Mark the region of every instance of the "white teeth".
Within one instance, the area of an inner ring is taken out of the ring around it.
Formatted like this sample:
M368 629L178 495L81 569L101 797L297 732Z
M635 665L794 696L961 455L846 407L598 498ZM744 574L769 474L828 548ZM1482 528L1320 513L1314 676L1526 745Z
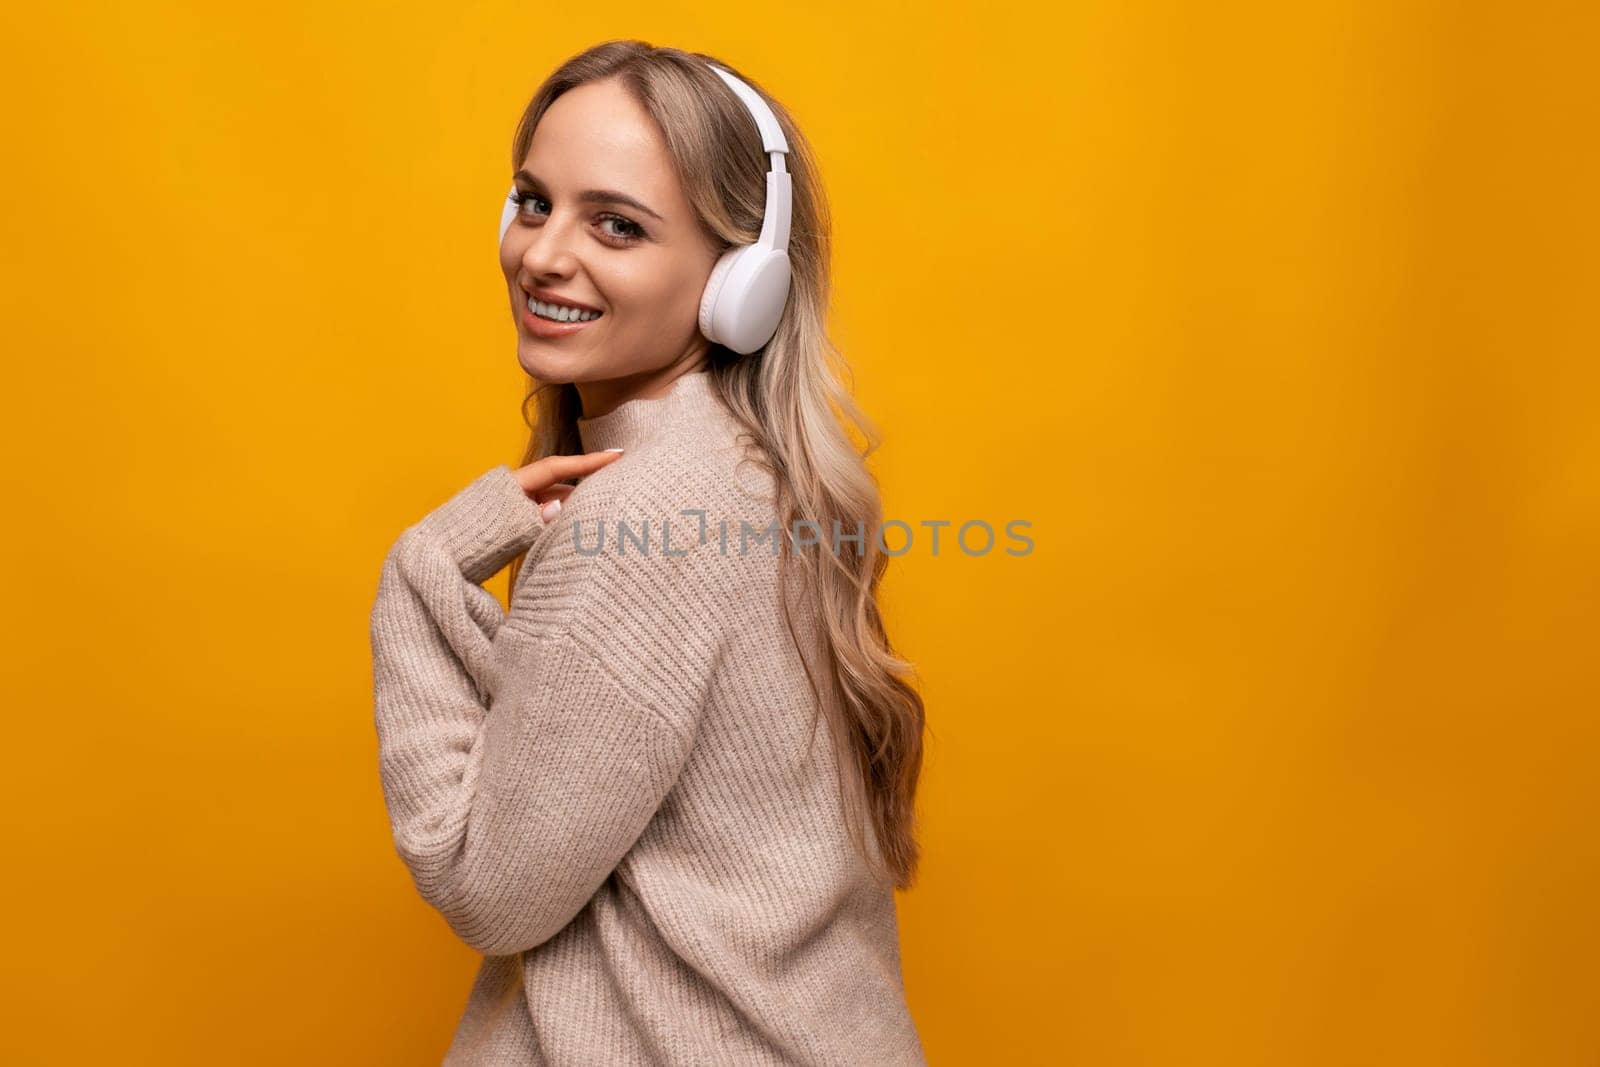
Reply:
M590 321L599 317L600 313L585 311L560 305L546 303L529 298L526 304L532 312L539 317L559 322L580 321Z

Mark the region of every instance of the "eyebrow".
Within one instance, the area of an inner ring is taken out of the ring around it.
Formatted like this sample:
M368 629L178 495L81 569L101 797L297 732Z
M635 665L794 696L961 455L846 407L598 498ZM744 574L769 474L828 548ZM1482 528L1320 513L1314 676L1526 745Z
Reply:
M664 218L640 201L619 191L603 189L593 189L579 193L577 199L587 203L609 203L626 205L644 213L661 222L666 222ZM545 184L524 169L516 172L513 179L543 189Z

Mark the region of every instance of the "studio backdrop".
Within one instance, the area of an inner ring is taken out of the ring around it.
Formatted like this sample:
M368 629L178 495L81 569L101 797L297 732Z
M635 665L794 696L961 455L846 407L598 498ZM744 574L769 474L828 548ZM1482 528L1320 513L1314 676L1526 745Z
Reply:
M414 891L392 841L378 780L368 619L385 551L401 531L488 467L521 460L526 381L494 248L515 122L535 85L565 57L603 40L631 38L727 57L782 100L809 134L833 214L829 331L880 442L867 458L892 526L881 603L927 708L916 885L896 894L906 998L931 1064L1577 1066L1600 1062L1595 963L1600 954L1600 669L1600 467L1595 18L1583 5L1486 3L746 5L711 2L546 9L512 4L12 4L0 18L9 154L4 176L6 703L15 730L3 788L9 929L0 1058L9 1063L438 1063L481 960ZM505 604L505 570L485 586Z

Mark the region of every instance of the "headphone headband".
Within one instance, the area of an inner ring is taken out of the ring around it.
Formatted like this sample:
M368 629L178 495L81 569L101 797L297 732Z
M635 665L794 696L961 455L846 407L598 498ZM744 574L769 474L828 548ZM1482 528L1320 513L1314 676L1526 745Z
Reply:
M760 132L765 152L788 153L789 147L779 121L759 94L747 84L720 66L708 62L707 66L721 77L735 93L754 117Z
M757 244L768 249L787 249L792 211L790 180L787 173L785 158L790 148L777 118L762 98L749 85L719 66L708 63L709 67L734 91L756 122L769 163L762 229Z

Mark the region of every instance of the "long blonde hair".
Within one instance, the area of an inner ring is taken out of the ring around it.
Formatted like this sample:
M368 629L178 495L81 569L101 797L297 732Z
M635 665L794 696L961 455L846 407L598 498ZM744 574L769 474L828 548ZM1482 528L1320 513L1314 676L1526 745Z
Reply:
M792 177L791 292L774 337L762 348L744 357L712 343L706 367L717 390L758 448L775 484L781 528L791 532L797 519L817 522L822 533L816 552L795 552L789 536L781 537L779 600L791 637L798 643L785 588L792 567L815 598L826 692L821 691L807 654L801 654L813 694L830 724L850 839L877 879L898 889L911 887L918 862L914 801L923 758L924 702L905 676L915 669L894 654L876 600L887 559L877 538L882 509L878 489L863 460L878 447L878 434L839 382L849 369L825 331L830 282L831 217L812 151L786 110L739 70L708 55L629 40L603 42L565 61L537 90L518 123L512 150L512 170L522 166L541 115L562 92L591 81L614 78L650 113L663 135L683 187L703 226L727 245L753 243L761 232L767 156L748 110L706 63L717 63L751 85L777 114L790 148L786 161ZM530 377L522 417L532 431L523 462L583 451L574 420L582 413L575 385L541 383ZM865 532L863 552L832 551L830 533ZM865 446L857 450L840 417L860 432ZM868 845L861 809L869 813L874 841ZM526 556L513 561L512 587Z

